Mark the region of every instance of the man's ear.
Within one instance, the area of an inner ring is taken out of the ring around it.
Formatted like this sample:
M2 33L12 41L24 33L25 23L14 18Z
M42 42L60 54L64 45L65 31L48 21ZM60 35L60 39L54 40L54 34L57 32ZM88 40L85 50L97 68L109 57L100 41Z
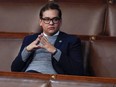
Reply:
M40 18L39 23L39 25L42 26L42 20Z

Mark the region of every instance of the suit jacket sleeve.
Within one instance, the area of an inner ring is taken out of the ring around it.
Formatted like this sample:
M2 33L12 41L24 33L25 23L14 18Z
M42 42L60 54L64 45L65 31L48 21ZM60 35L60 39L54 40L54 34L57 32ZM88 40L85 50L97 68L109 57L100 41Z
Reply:
M22 54L23 49L33 41L36 39L37 35L28 35L30 36L26 36L23 41L22 44L22 45L19 52L18 56L16 57L12 63L11 67L11 71L19 72L23 71L26 66L28 61L32 59L29 59L28 57L27 61L24 62L22 59L21 52ZM29 56L30 58L33 54L33 51L30 56Z

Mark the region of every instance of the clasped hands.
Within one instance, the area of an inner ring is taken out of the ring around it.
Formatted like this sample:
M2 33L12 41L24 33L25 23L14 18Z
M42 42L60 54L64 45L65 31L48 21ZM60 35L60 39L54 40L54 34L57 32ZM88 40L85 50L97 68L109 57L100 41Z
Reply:
M55 53L56 49L57 48L53 47L55 46L50 43L49 42L47 38L42 34L38 35L38 36L35 41L34 41L26 47L26 50L30 52L33 50L37 49L42 48L46 49L47 51L53 54Z

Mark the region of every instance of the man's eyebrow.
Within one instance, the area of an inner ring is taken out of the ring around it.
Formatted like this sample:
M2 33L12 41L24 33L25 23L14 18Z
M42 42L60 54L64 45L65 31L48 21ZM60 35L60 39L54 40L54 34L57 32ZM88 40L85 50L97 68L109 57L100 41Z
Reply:
M58 17L49 18L51 17L44 17L42 18L47 18L51 19L56 18L61 18L57 16Z

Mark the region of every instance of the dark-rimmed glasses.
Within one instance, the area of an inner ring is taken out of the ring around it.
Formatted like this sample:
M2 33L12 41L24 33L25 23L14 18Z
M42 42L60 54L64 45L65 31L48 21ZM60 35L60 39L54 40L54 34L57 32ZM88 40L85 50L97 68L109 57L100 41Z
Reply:
M45 24L49 24L52 20L52 23L56 24L59 23L59 22L61 18L57 17L52 18L52 19L48 17L44 17L46 18L41 18Z

